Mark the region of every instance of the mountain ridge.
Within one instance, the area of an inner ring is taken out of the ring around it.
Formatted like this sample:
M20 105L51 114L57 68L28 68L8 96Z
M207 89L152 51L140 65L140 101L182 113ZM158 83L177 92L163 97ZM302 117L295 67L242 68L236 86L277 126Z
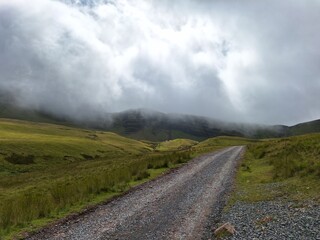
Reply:
M264 125L244 123L228 122L208 117L185 114L169 113L165 113L149 109L130 109L125 111L105 114L105 116L90 120L74 120L56 116L41 111L37 111L23 108L7 101L1 101L0 106L0 118L7 118L25 120L37 122L55 123L92 129L107 130L128 137L140 140L159 141L171 140L178 138L186 138L198 141L213 137L222 136L231 136L255 138L257 139L264 138L273 138L290 136L316 132L320 132L320 119L290 126L282 125Z

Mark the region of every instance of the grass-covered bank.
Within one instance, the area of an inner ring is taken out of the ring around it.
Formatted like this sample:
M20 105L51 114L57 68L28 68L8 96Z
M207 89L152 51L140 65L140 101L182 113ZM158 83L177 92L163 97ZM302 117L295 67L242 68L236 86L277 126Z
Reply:
M65 172L65 176L56 178L52 173L42 172L43 179L47 173L50 179L44 180L40 183L29 184L25 188L9 189L1 194L0 216L1 222L2 235L10 235L24 228L36 227L41 225L51 219L56 219L71 212L79 210L89 204L96 203L99 199L103 200L126 191L131 187L153 178L170 168L171 168L190 159L187 153L161 154L150 154L146 156L131 160L127 159L117 159L116 162L104 164L103 160L92 162L95 166L97 163L100 167L95 167L87 165L87 169L82 171L78 171L79 163L75 168L71 168ZM60 169L56 168L57 172Z
M200 148L197 148L198 143L192 140L180 139L158 143L137 141L122 137L113 133L85 130L50 124L31 123L22 121L0 120L0 236L8 239L22 231L29 231L74 212L80 211L88 205L97 203L124 192L136 185L154 178L165 171L184 163L193 157L207 152L220 149L227 146L236 145L251 142L244 139L228 137L221 137L203 144L199 144Z
M189 151L172 151L162 152L154 151L155 143L146 143L122 137L113 133L85 130L50 124L44 124L10 120L0 120L0 236L11 239L13 234L23 229L28 229L40 226L49 221L58 218L71 212L77 211L87 205L92 204L128 190L132 186L155 177L167 169L190 160L190 155Z
M132 186L153 178L160 174L167 169L174 167L190 159L188 153L172 153L163 155L157 154L151 154L133 159L118 159L105 162L101 160L83 164L80 163L66 170L66 166L56 167L54 171L63 171L65 176L56 177L52 172L48 171L48 179L38 179L39 183L34 182L24 186L21 184L16 188L8 187L1 195L0 213L1 235L9 235L19 229L33 225L40 225L50 219L55 219L63 214L76 210L90 203L95 202L97 197L105 199L128 190ZM46 172L42 172L41 178L45 178ZM42 221L33 222L37 219L42 219ZM28 174L32 177L32 174Z
M243 146L260 142L260 140L253 139L249 139L238 137L230 137L224 136L226 137L220 137L210 138L199 143L195 145L191 148L192 152L192 154L196 155L200 155L204 153L215 151L226 147L232 146L236 146L245 145Z
M250 202L279 199L285 200L286 199L295 201L312 200L320 203L320 134L311 134L300 136L287 138L266 140L258 143L248 145L247 150L236 177L235 192L231 198L230 205L237 201L243 201Z
M43 216L39 216L34 218L33 219L9 226L1 230L0 240L11 239L18 239L23 238L26 234L37 230L49 224L58 220L69 216L72 214L76 214L84 211L85 210L107 201L115 197L125 193L132 188L157 177L173 168L180 166L180 164L174 164L167 168L149 169L146 171L148 175L144 178L135 179L135 178L130 181L123 184L116 185L114 189L110 191L99 191L98 193L87 195L87 199L79 201L77 200L62 208L58 209L54 209L48 214ZM23 211L25 209L19 209ZM9 205L11 206L15 204Z

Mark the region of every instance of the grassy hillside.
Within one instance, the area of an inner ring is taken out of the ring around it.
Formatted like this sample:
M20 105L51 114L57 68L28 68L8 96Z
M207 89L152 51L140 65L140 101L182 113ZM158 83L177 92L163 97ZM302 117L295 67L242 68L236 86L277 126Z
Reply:
M297 135L301 135L311 133L315 133L320 132L320 120L314 120L316 121L312 121L304 123L298 124L289 128L289 134L293 136Z
M29 230L58 218L73 211L78 211L89 204L105 199L125 191L131 187L158 175L167 169L188 161L192 155L196 155L208 151L234 144L238 145L247 142L243 139L230 137L211 140L215 145L203 144L207 146L203 151L203 145L199 143L201 151L194 151L199 142L187 139L177 139L159 143L133 140L118 135L114 133L74 128L60 125L38 123L15 120L0 119L0 236L8 237L24 228Z
M110 158L116 156L123 156L129 154L139 154L152 149L145 143L125 138L113 133L85 130L56 125L50 124L34 123L11 120L0 120L0 153L3 159L9 159L11 153L22 155L32 155L37 163L41 163L42 160L46 160L46 164L53 160L73 161L90 159L103 157L104 158Z
M126 137L138 140L146 140L155 142L159 142L164 141L176 139L190 139L196 141L201 141L205 139L205 138L186 133L182 131L172 129L172 130L165 129L161 128L151 127L145 127L129 132L123 127L112 127L110 128L106 128L110 131Z
M131 138L139 140L146 140L158 142L180 138L202 141L209 138L220 136L229 136L244 137L258 139L280 137L299 135L320 132L320 120L303 123L294 126L274 125L272 126L251 124L233 123L229 123L205 117L179 114L169 114L148 110L139 109L135 110L130 110L118 113L111 113L88 120L78 121L75 119L65 119L58 116L49 115L42 112L23 108L15 105L13 99L7 97L3 97L0 91L0 118L5 118L25 120L30 121L51 123L109 131Z
M51 218L57 216L63 212L92 200L97 195L102 193L111 195L126 190L132 181L140 181L154 174L152 168L156 169L183 161L189 157L185 154L177 154L173 155L169 153L165 155L153 154L153 145L122 137L113 133L85 130L50 124L45 124L3 119L0 122L0 235L7 235L16 229L26 226L35 219L42 218Z
M238 195L250 199L261 199L271 192L262 189L260 184L278 182L285 183L289 193L296 186L300 187L305 196L315 196L319 191L319 145L320 135L316 134L282 139L260 140L255 140L236 137L218 137L199 142L187 139L177 139L158 143L154 142L133 140L108 132L86 130L59 125L38 123L5 119L0 119L0 235L8 239L22 229L30 230L74 211L78 211L91 203L96 203L127 190L131 187L158 175L167 169L187 161L193 156L235 145L248 145L248 150L238 176L238 185L246 194Z
M236 131L233 126L230 127L225 125L219 121L202 117L183 115L173 115L147 110L131 110L119 113L113 114L113 121L108 129L111 131L116 132L122 135L141 140L164 141L179 138L186 138L198 141L212 137L225 135L228 136L240 136L244 135L240 131Z
M254 143L259 142L259 140L242 138L238 137L227 137L223 136L223 137L210 138L201 142L193 147L192 148L192 152L199 154L208 152L230 146L233 146L246 145Z
M171 140L159 143L156 148L157 151L169 151L184 150L189 149L193 146L197 144L199 142L188 139L173 139L175 140Z
M278 139L265 140L255 144L248 144L247 151L237 176L237 185L235 194L232 201L240 200L243 201L253 201L272 200L277 198L295 200L314 200L320 202L320 134L310 134L307 135Z

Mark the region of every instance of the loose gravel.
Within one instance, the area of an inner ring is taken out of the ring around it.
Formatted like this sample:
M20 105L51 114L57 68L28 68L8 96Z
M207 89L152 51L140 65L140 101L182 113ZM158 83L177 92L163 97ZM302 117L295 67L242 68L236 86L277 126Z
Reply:
M194 159L184 166L157 179L144 184L120 198L114 200L91 211L42 230L26 239L31 240L46 239L50 240L63 239L73 240L122 239L149 239L208 239L212 231L209 226L211 221L217 221L225 200L226 192L231 188L238 161L244 149L243 147L231 147L220 151L202 156Z
M240 240L244 239L269 240L320 240L320 205L312 202L294 202L282 201L274 201L251 203L238 202L227 212L222 215L221 223L230 222L235 227L236 231L235 235L224 238L223 239L233 240L234 239Z

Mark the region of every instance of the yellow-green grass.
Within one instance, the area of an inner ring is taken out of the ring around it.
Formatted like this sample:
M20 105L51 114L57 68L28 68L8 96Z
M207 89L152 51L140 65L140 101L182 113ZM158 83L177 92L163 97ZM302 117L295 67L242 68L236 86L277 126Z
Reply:
M168 168L149 169L147 170L149 177L139 180L133 180L125 184L119 188L115 191L109 192L102 192L98 194L91 196L87 201L83 202L78 202L53 214L46 217L32 220L27 224L15 226L4 232L2 238L0 234L0 239L8 240L10 239L23 238L24 234L36 231L40 228L60 219L67 217L72 214L76 214L96 206L97 205L105 202L113 198L122 194L131 188L151 180L154 179L170 170L170 168L174 168L179 166L181 164L175 164Z
M192 152L197 155L200 154L204 153L221 149L230 146L235 146L246 145L258 142L260 141L255 139L250 139L238 137L233 137L223 136L221 137L210 138L208 139L203 141L196 145L191 148Z
M143 152L151 150L148 144L122 137L116 134L107 132L92 131L83 129L79 129L57 125L39 123L35 123L13 120L0 120L0 140L1 148L0 150L2 155L13 152L23 154L32 154L36 156L55 158L60 158L69 155L75 158L84 158L80 153L92 155L92 157L97 156L107 157L111 154L121 155L132 154L139 154Z
M267 140L254 144L248 146L239 170L237 174L235 192L231 198L230 205L237 201L245 201L250 202L280 199L286 199L296 201L312 200L320 202L320 134L310 134L307 135L278 139Z
M172 151L185 150L190 149L190 147L195 145L199 143L198 142L193 140L187 139L173 139L175 140L171 140L159 143L156 148L156 150L161 151Z
M87 164L83 165L79 164L69 168L62 166L60 168L56 167L54 171L48 170L47 172L43 171L42 174L28 174L32 180L28 184L22 183L20 177L16 183L14 176L11 180L16 186L4 188L0 198L0 215L2 234L10 234L14 228L22 228L29 225L35 219L41 219L54 218L62 212L66 212L76 206L90 202L95 196L103 194L112 194L125 191L131 186L133 182L141 182L150 177L154 177L150 171L156 171L178 164L180 158L175 159L170 156L150 156L146 157L140 157L133 160L128 159L118 159L112 162L107 163L99 162L93 160L93 165ZM55 175L55 171L60 173ZM28 181L27 177L24 181Z
M8 120L0 120L0 130L2 138L0 145L2 152L0 164L0 235L8 239L22 230L29 231L72 212L76 212L90 204L96 203L123 192L134 186L157 176L167 169L178 166L190 159L191 151L183 151L178 147L185 143L196 144L191 140L183 140L173 141L175 144L174 151L152 151L155 143L147 142L140 142L122 137L112 133L99 132L48 124L42 124ZM15 163L16 160L30 155L34 156L33 161L27 164ZM10 160L13 153L18 155ZM223 146L228 145L224 141ZM95 156L96 152L101 155Z
M154 178L168 169L184 163L194 156L226 147L237 145L248 145L248 149L237 176L237 190L232 199L251 200L271 199L277 196L284 196L289 193L288 197L303 198L317 198L319 190L319 143L320 136L316 134L283 139L275 139L259 141L235 137L220 137L209 139L199 143L185 139L178 139L158 144L146 141L138 141L126 138L110 132L94 131L51 124L32 123L24 121L1 119L0 124L0 238L11 239L13 235L23 230L29 231L73 212L77 212L91 204L95 204L125 191L131 187ZM265 185L274 182L280 183L270 189L270 185Z
M156 176L165 169L187 161L190 157L188 153L183 152L175 153L170 152L160 153L153 152L153 143L142 142L125 138L113 133L85 130L50 124L33 123L21 121L2 119L0 123L0 236L11 236L19 230L40 225L84 206L96 199L104 199L124 191L133 186Z

